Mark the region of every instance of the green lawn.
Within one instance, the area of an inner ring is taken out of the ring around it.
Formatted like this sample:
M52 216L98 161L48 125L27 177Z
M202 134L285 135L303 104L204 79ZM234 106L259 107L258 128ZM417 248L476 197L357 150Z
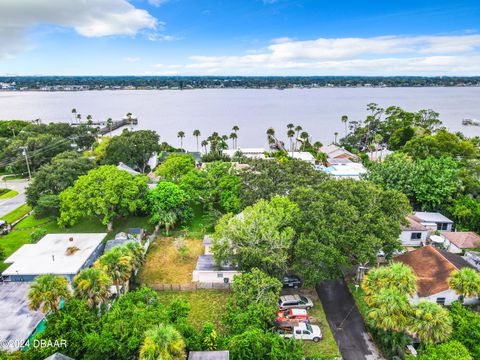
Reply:
M0 195L0 199L4 199L11 198L19 194L18 193L18 192L14 190L8 190L8 188L6 192L1 191L5 189L0 189L0 192L3 193Z
M190 238L195 238L199 239L204 237L205 233L212 232L214 229L214 224L212 220L206 215L202 208L198 207L194 207L192 219L186 224L181 224L171 231L170 236L182 236ZM165 234L163 231L162 233L164 236Z
M190 324L199 330L201 330L204 324L208 322L213 323L219 332L224 335L227 335L221 321L225 308L226 303L229 298L231 293L228 291L214 290L197 290L193 291L159 291L160 300L166 305L177 299L187 300L191 305L191 309L188 320Z
M20 218L32 210L29 206L25 204L23 205L4 216L1 218L9 223L11 223Z

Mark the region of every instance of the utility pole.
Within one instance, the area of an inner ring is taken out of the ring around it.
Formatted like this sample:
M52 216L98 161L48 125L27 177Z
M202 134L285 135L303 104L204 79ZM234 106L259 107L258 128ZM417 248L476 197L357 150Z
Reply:
M22 155L26 156L25 157L26 162L27 166L27 167L29 178L30 181L32 177L31 178L31 173L29 165L27 150L27 147L22 147L20 148L24 151L22 151Z

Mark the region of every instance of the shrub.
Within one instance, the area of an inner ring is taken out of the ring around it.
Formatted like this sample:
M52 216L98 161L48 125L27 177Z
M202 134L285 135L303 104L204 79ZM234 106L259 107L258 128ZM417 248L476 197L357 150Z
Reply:
M39 228L31 233L30 238L30 242L33 244L37 243L40 239L41 239L47 234L47 230L43 228Z

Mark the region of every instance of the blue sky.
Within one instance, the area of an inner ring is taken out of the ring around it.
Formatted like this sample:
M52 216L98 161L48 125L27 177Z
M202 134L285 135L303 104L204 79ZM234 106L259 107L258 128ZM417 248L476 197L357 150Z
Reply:
M0 5L0 74L38 75L42 74L73 75L480 75L480 4L476 1L357 1L281 0L1 0Z

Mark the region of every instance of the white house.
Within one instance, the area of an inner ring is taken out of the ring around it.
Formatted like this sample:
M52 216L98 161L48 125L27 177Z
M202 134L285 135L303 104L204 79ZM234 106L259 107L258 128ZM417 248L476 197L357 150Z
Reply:
M326 154L327 158L347 158L353 160L358 160L359 158L358 156L352 153L345 149L334 144L329 144L331 145L323 146L318 150L321 152Z
M416 221L414 217L410 215L405 219L408 221L408 225L402 227L402 231L400 235L400 240L403 246L420 246L425 245L428 237L429 231L424 225Z
M444 245L446 250L453 253L462 253L464 250L480 248L480 236L474 232L456 232L442 231L440 236L444 239Z
M414 212L414 219L426 227L432 230L452 231L453 221L449 219L440 213L436 212Z
M196 282L205 283L228 283L232 282L235 275L239 275L242 273L236 269L236 267L228 265L216 266L212 255L200 255L197 261L196 269L193 272L192 281Z
M268 151L264 148L238 148L236 149L231 149L223 150L223 154L232 157L238 152L241 152L243 156L253 159L265 159L265 152Z
M319 169L328 174L338 179L350 179L359 180L362 174L367 174L367 169L360 163L348 162L350 163L343 163L326 167L320 167Z
M403 263L411 267L417 278L417 291L410 300L414 304L418 304L419 301L424 300L443 305L450 305L460 297L449 286L448 280L452 272L466 267L473 268L465 259L458 255L441 250L432 246L425 246L410 252L407 252L394 258L394 261ZM471 304L478 302L478 298L466 298L464 303Z
M52 274L63 276L69 281L82 269L91 265L101 253L103 245L103 240L107 234L105 233L86 233L82 234L48 234L35 244L25 244L3 261L8 264L12 264L1 274L9 281L33 281L37 276L45 274Z
M307 152L297 152L293 151L295 152L288 152L288 156L292 157L293 159L300 160L313 164L315 164L315 158L311 153Z

